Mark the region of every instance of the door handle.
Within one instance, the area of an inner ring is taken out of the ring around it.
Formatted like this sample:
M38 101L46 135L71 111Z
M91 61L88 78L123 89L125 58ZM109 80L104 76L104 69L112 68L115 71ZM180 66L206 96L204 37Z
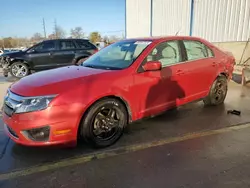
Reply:
M176 75L180 75L184 74L184 71L180 70L177 70L176 73Z

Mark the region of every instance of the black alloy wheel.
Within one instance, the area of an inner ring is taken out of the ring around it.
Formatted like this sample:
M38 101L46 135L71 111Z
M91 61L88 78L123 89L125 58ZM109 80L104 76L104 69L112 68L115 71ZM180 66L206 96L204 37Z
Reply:
M80 129L80 136L84 138L88 143L90 143L96 147L105 147L109 146L113 144L121 137L128 122L128 117L126 107L120 101L116 99L111 98L109 99L105 99L98 102L94 104L83 118Z
M211 88L208 96L203 100L205 105L218 105L223 104L227 94L228 86L227 78L224 76L219 76L214 82Z

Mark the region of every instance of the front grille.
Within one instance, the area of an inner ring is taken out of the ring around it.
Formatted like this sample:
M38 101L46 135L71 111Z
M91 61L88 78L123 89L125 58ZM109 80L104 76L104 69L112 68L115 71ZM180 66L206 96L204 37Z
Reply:
M15 131L11 128L8 126L6 126L9 132L13 137L18 138L19 138Z
M22 103L23 97L15 94L13 93L9 90L8 90L7 94L4 99L3 111L4 111L6 115L11 116L12 116L15 111L16 107Z

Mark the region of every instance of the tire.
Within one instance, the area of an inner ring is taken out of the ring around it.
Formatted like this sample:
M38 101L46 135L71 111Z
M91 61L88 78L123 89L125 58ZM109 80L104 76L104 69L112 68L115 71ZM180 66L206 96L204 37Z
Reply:
M10 72L13 77L18 78L22 78L30 74L28 73L30 72L28 66L25 64L21 62L17 62L13 63L10 67Z
M91 106L87 113L83 118L79 128L80 132L80 138L82 138L88 143L89 143L95 147L100 148L107 147L115 143L121 137L128 122L128 115L126 107L119 100L111 98L107 98L97 102ZM115 114L110 110L110 109L114 110Z
M211 87L209 93L209 95L204 99L203 100L204 104L208 106L214 106L218 105L223 104L227 94L228 86L227 78L224 76L219 76L214 82Z

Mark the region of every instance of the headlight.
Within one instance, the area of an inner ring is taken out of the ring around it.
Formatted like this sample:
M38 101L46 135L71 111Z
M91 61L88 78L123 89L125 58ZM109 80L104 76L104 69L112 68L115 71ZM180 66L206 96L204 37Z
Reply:
M55 96L55 95L51 96L46 96L36 97L24 98L22 101L22 103L18 104L15 109L15 113L21 113L37 111L46 109L51 101Z

